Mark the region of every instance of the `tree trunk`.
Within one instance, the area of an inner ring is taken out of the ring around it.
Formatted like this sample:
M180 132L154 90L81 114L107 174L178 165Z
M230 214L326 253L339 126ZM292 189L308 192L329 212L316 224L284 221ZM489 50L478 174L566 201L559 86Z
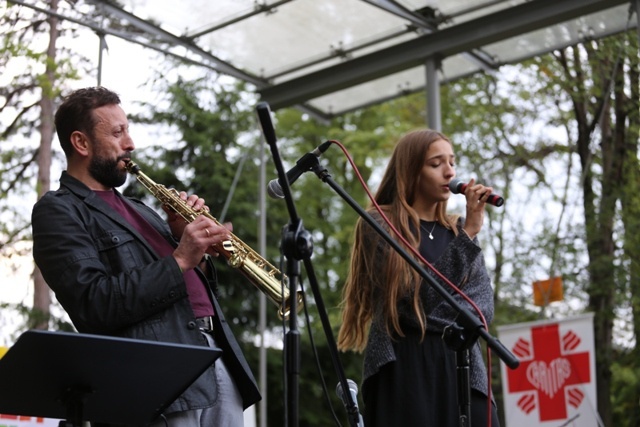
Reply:
M604 41L598 46L593 43L584 43L584 52L577 46L560 53L559 59L565 71L565 86L572 102L577 126L577 137L576 146L582 169L582 186L587 250L589 258L589 282L586 289L589 296L588 309L594 313L594 334L596 363L597 405L599 415L605 426L611 426L613 421L611 397L613 350L613 326L615 318L616 296L619 289L614 236L614 226L617 216L617 205L621 200L623 191L620 185L623 178L625 152L619 132L624 132L624 119L615 115L616 105L612 105L611 80L621 75L622 70L610 57L603 57L600 51L610 51L611 45ZM586 62L580 55L586 52Z
M628 38L630 47L628 58L629 63L626 68L628 76L629 96L625 96L622 81L616 86L616 112L617 122L623 125L622 117L626 117L628 121L626 132L619 132L624 144L625 158L623 185L624 191L622 202L622 220L624 227L624 244L625 264L629 266L626 275L629 281L626 293L630 298L629 302L632 312L633 335L636 341L631 360L636 362L630 367L636 372L640 371L640 346L638 342L640 335L640 187L640 172L638 154L638 147L640 139L640 74L638 48L638 39L632 32ZM629 396L627 408L621 408L624 412L625 418L629 420L629 425L640 425L640 409L637 404L640 400L640 385L636 384Z
M54 115L54 96L56 45L58 34L58 18L49 15L48 21L50 30L50 37L47 52L47 58L45 78L42 84L42 97L40 102L41 114L40 132L41 138L38 153L38 181L37 185L38 199L50 189L50 181L52 154L52 144L54 129L53 119ZM33 313L30 326L39 329L48 329L50 315L51 293L38 267L35 266L33 275L34 285L34 296ZM57 10L58 0L50 0L50 8L53 11Z

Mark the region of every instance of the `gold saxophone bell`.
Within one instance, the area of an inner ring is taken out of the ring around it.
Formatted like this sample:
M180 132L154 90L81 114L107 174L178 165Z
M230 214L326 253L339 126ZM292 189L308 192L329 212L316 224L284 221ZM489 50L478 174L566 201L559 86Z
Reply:
M290 298L288 287L288 278L251 248L232 234L230 239L214 246L217 252L224 257L231 267L238 270L274 303L278 306L278 316L282 319L287 319L291 312L292 302ZM203 215L221 225L207 210L196 210L189 206L180 197L178 192L174 189L168 189L163 185L156 183L140 170L137 164L130 160L126 164L127 171L136 176L136 179L164 205L172 209L188 223L193 222L199 215ZM296 291L296 312L300 311L304 303L302 291Z

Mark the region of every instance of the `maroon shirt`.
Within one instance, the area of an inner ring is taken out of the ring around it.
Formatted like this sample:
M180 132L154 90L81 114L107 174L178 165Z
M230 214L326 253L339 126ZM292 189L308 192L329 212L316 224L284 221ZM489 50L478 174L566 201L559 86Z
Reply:
M146 241L150 244L160 257L164 257L172 255L174 249L172 245L152 226L131 206L123 201L114 191L93 191L117 212L139 232ZM183 273L189 299L196 318L215 315L205 284L194 270L190 269Z

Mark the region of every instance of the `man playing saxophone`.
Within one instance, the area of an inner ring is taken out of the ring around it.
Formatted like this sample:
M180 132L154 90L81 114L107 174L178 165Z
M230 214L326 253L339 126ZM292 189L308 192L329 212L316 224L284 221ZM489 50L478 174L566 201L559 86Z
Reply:
M216 255L214 247L229 238L230 230L202 214L189 223L170 211L167 222L138 200L127 198L115 189L126 182L126 166L135 147L128 130L128 121L116 93L101 87L79 89L65 98L55 115L56 130L67 161L67 170L62 172L59 190L46 193L34 206L32 214L34 258L44 277L79 332L147 340L216 347L223 349L223 355L168 407L154 426L242 426L244 409L261 399L251 371L211 289L216 286L212 262L205 268L199 267L205 254ZM205 208L205 200L182 192L179 197L197 212Z

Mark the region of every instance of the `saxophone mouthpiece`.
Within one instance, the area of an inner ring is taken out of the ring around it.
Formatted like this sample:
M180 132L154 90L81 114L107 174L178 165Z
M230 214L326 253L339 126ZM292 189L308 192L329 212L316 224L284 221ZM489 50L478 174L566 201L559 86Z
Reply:
M133 174L137 174L140 170L140 168L136 163L129 159L125 161L125 166L128 172L132 173Z

